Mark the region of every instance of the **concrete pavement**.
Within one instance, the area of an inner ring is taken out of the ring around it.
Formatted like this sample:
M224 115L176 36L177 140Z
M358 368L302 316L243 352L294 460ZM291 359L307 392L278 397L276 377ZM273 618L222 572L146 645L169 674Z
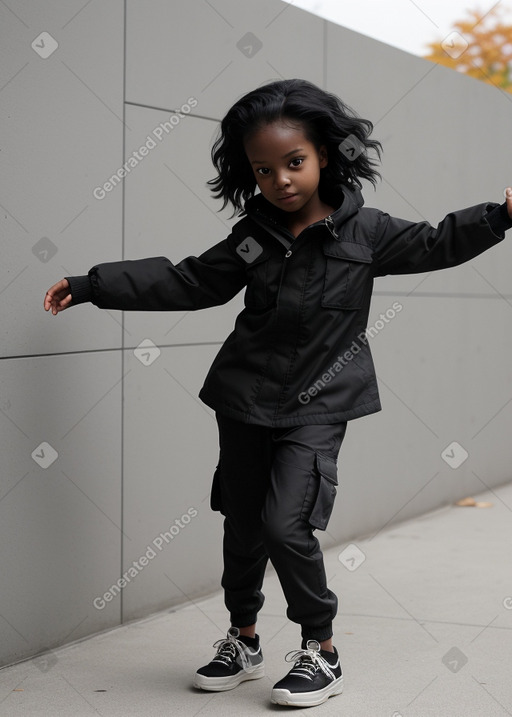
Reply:
M285 605L275 573L269 572L265 584L266 601L258 626L266 664L266 676L224 693L206 693L191 688L193 671L213 658L212 643L224 635L228 626L221 593L174 610L167 611L87 639L0 671L0 717L83 716L121 717L179 715L183 717L235 717L279 713L357 717L500 717L512 714L512 483L474 497L477 501L492 502L487 508L449 506L325 552L329 585L340 597L340 609L335 625L335 643L340 651L345 678L344 693L313 709L291 709L270 704L270 689L291 667L283 660L286 652L300 648L299 629L285 618Z

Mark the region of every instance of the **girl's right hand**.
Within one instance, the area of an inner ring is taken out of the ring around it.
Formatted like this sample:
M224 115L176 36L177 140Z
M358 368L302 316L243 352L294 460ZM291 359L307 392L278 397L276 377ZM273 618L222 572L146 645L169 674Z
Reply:
M46 293L44 301L44 307L45 311L51 310L53 315L55 315L69 307L72 300L72 296L69 290L69 283L67 279L62 279L51 287Z

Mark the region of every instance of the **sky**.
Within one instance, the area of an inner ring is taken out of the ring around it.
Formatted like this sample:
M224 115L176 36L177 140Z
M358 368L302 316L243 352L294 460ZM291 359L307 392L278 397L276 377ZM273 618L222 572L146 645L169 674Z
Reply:
M467 10L477 10L483 15L496 5L503 11L502 18L508 23L512 24L512 0L414 0L292 0L290 4L314 13L326 19L394 46L413 54L423 56L428 52L428 42L443 41L453 29L453 22L468 18Z

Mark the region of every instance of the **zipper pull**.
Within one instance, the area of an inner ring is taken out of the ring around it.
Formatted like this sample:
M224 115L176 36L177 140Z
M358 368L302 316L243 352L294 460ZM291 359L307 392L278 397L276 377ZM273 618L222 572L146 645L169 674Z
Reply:
M324 222L327 227L329 231L335 239L338 239L338 235L335 230L334 225L335 227L334 222L331 216L330 215L324 219Z

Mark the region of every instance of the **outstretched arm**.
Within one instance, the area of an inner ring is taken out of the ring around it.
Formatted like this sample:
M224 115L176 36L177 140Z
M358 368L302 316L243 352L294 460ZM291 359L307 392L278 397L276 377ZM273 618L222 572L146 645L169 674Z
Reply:
M99 264L92 268L87 275L64 278L55 284L46 292L44 308L55 315L69 307L84 302L91 302L100 308L124 310L171 310L195 310L223 304L233 298L247 283L246 264L236 251L236 243L231 236L197 257L191 256L174 265L166 257L156 257Z
M412 222L390 216L382 212L379 213L379 224L376 235L374 256L376 265L375 275L418 273L437 270L456 266L472 259L504 239L505 231L512 228L512 187L507 187L505 194L506 201L502 204L486 203L449 213L435 228L426 221Z

